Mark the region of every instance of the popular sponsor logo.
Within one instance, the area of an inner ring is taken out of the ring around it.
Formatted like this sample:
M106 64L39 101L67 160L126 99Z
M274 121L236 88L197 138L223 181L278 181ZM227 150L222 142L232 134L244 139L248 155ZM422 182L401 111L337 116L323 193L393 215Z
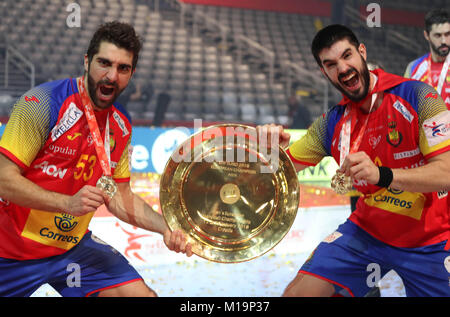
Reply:
M52 141L56 140L63 134L76 124L78 120L82 117L83 113L72 101L69 106L68 108L59 122L52 130L51 135Z
M49 149L52 153L57 154L59 153L62 154L73 156L76 154L77 150L70 148L69 146L63 147L52 144L50 144L49 147Z
M394 159L397 160L403 159L405 158L409 158L418 155L420 153L420 149L418 148L415 149L410 151L406 151L397 153L394 153Z
M396 109L410 124L414 118L414 116L400 101L396 101L393 105L394 109Z
M119 127L122 131L122 136L124 137L129 134L129 132L124 121L116 111L114 111L113 116L114 119L117 123Z
M423 125L423 129L428 142L430 146L436 145L444 141L447 141L450 137L450 111L444 111L436 116L424 121Z
M41 163L34 166L34 168L39 169L41 169L44 174L57 178L63 179L67 171L67 169L58 168L56 165L50 165L48 161L45 161Z

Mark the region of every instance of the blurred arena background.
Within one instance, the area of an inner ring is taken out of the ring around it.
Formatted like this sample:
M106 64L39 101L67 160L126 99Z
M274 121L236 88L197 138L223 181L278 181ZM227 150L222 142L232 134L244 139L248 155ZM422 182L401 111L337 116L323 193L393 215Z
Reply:
M314 119L340 100L340 95L323 78L310 52L310 42L318 30L331 23L342 23L351 27L368 49L368 59L379 63L389 72L402 76L408 63L429 50L423 37L424 15L431 8L448 6L448 0L351 1L305 0L183 0L77 0L1 0L0 5L0 123L5 124L15 100L33 86L51 80L82 75L83 57L94 30L103 22L118 20L133 24L144 44L133 80L120 100L133 118L133 187L158 211L159 176L171 151L187 137L177 127L193 128L193 119L202 119L203 126L225 122L241 123L253 126L265 123L279 123L300 135ZM163 296L278 296L316 245L350 214L349 197L336 196L329 188L329 180L335 168L332 161L325 161L322 165L299 174L301 185L301 197L296 222L287 236L276 248L260 258L241 264L220 264L207 262L197 257L187 259L165 252L160 238L127 226L111 217L106 210L99 210L92 222L92 231L123 253L139 268L150 285ZM383 296L404 296L400 280L390 276L382 288ZM380 26L370 24L371 4L380 5ZM35 296L54 296L55 292L44 286Z

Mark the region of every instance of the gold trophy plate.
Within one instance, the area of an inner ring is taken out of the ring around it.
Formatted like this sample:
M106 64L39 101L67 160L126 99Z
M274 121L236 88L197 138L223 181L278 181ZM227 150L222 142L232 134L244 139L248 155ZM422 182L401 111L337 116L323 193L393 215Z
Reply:
M258 257L273 248L287 234L295 219L299 202L299 185L295 169L290 159L281 147L277 146L275 152L271 149L264 149L256 142L256 129L248 126L233 124L211 126L193 135L176 149L167 163L160 182L160 201L164 218L171 230L180 229L187 233L188 239L192 244L194 253L201 257L215 262L228 263L242 262Z

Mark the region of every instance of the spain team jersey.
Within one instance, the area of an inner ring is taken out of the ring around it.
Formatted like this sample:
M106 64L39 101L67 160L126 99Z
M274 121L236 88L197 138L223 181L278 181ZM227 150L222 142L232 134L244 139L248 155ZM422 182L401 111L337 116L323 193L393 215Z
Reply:
M429 53L413 61L408 65L404 75L406 78L410 78L421 81L426 82L431 85L437 90L439 79L444 63L445 62L439 63L433 62L430 57L430 53ZM450 71L447 71L443 84L441 92L441 96L449 110L450 108Z
M32 89L20 98L14 106L0 142L0 152L23 169L23 176L46 190L74 196L85 184L94 186L103 173L99 162L78 91L76 79L66 79L43 84ZM59 213L21 207L19 202L13 203L2 199L0 206L0 257L21 260L42 258L61 254L78 244L87 231L93 212L79 217L71 216L68 211L63 210ZM107 109L95 112L96 119L104 141L107 119L109 123L111 172L117 183L129 181L130 173L128 158L128 149L131 139L131 124L129 116L120 105L114 105Z
M392 168L412 169L426 164L429 159L450 149L450 113L441 98L433 88L423 82L412 80L386 73L381 70L371 72L379 78L373 91L384 96L379 108L369 114L365 114L358 110L357 121L351 136L351 143L370 115L359 150L366 152L375 164ZM356 209L348 218L374 237L390 245L400 247L418 247L444 241L450 237L450 200L446 191L426 193L411 192L379 187L363 181L354 181L353 186L364 195L358 199ZM338 164L340 159L340 133L343 123L343 114L349 101L345 99L314 122L305 136L290 146L288 153L294 162L312 166L317 164L325 156L333 156Z

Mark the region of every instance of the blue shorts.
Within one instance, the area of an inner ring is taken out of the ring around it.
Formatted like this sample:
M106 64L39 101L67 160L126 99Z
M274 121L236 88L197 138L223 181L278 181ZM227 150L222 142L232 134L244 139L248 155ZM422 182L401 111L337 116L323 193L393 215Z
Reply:
M424 247L412 248L400 248L387 245L370 235L350 221L348 220L338 227L337 231L321 242L301 268L299 273L309 274L330 282L334 285L336 293L345 296L364 296L389 270L394 270L402 279L407 296L417 297L422 296L429 296L444 297L450 296L450 252L444 249L446 241Z
M119 252L88 232L77 246L63 254L42 259L22 261L0 258L0 297L13 296L17 297L29 296L33 293L42 285L46 283L50 285L63 296L77 297L97 295L99 291L142 279L137 272Z

